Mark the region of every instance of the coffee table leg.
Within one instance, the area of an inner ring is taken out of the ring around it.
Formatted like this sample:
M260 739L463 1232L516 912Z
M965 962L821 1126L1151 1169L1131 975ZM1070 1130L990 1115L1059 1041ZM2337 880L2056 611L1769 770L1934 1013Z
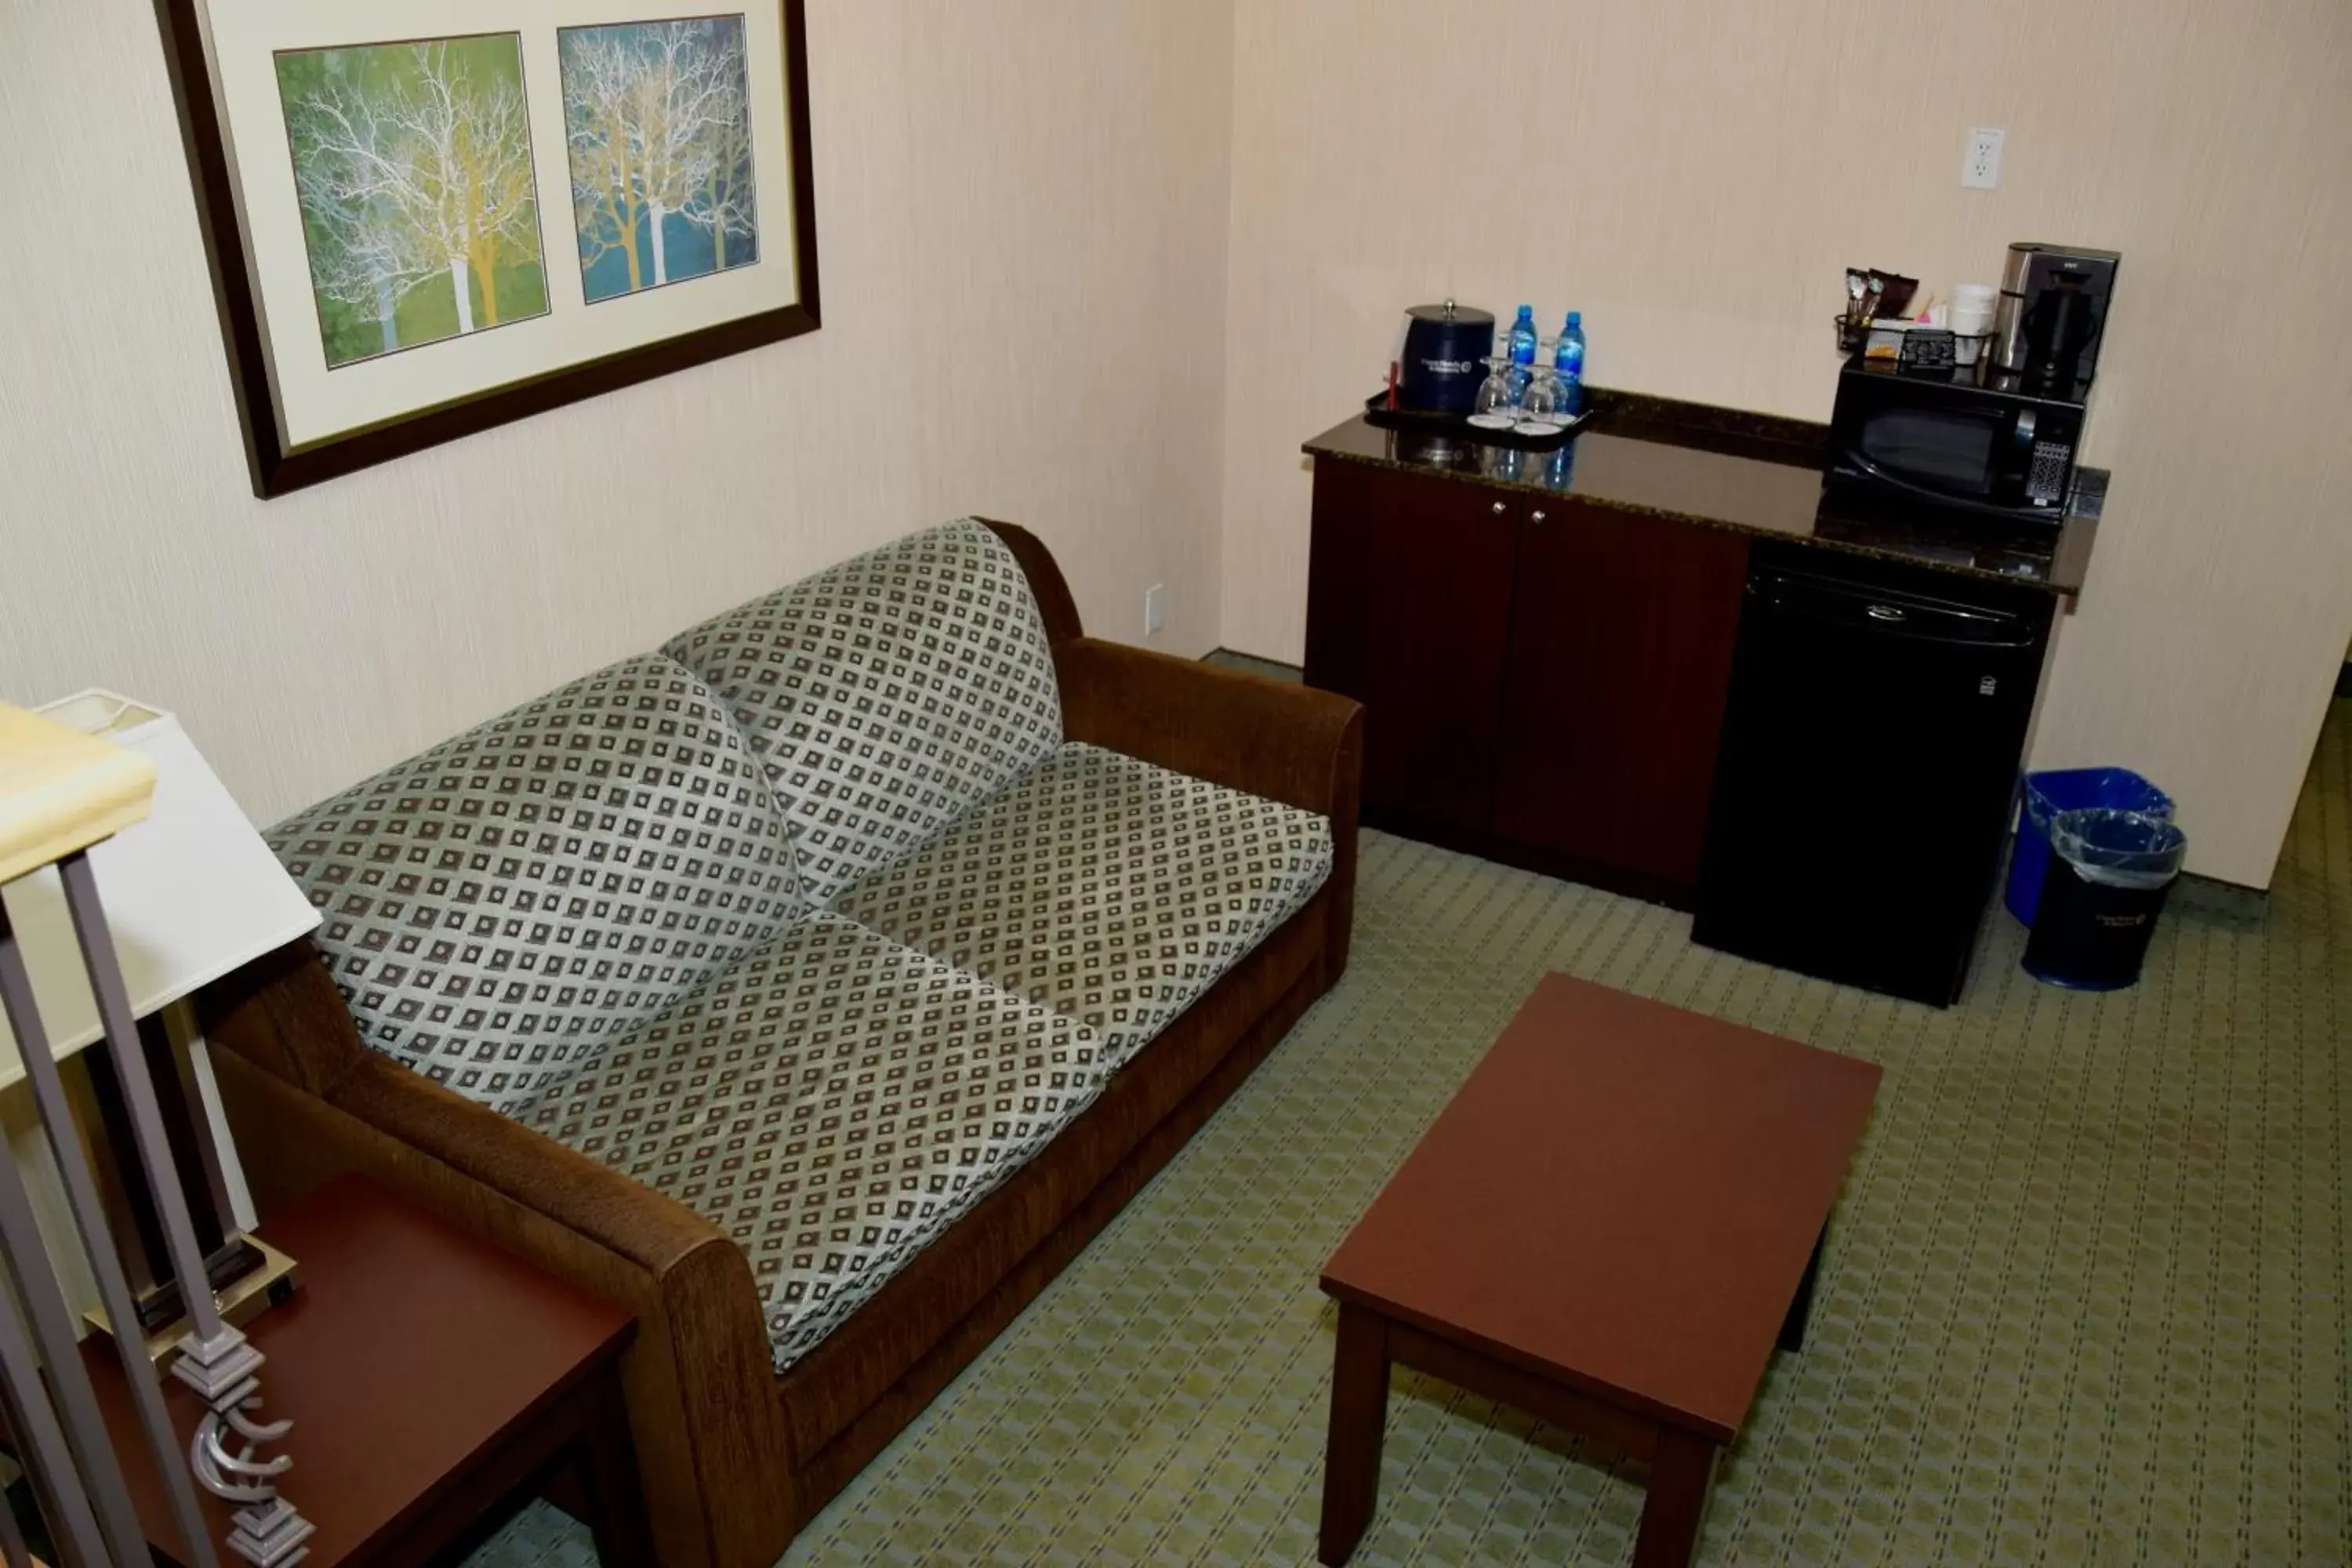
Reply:
M1320 1562L1334 1568L1347 1562L1368 1524L1376 1500L1390 1372L1386 1319L1368 1309L1342 1301L1339 1311L1318 1553Z
M1801 1351L1826 1237L1825 1223L1801 1278L1776 1343L1780 1350L1790 1352Z
M1687 1568L1696 1542L1717 1446L1675 1428L1661 1427L1652 1462L1649 1487L1633 1552L1633 1568Z

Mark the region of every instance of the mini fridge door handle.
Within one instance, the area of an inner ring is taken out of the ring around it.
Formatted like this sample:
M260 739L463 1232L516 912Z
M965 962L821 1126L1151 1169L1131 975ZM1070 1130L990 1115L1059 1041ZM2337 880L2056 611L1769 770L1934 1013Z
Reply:
M2031 628L2011 616L1930 601L1906 602L1897 596L1855 585L1790 574L1751 577L1750 593L1758 595L1769 613L1790 618L1846 626L1859 632L1900 638L2002 647L2029 646L2034 638Z

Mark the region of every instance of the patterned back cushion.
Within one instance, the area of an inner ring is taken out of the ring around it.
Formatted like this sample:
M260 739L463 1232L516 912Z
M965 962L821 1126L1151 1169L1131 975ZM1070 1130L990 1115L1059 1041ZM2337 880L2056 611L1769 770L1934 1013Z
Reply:
M721 694L763 758L793 829L806 898L820 907L864 873L890 861L1051 752L1061 741L1060 706L1050 650L1029 584L1010 550L982 523L967 519L922 532L849 561L682 634L664 649Z
M785 826L761 769L721 702L688 671L663 656L646 654L575 682L402 763L268 830L268 842L324 916L316 939L366 1043L476 1100L510 1114L720 964L771 936L797 912L796 886Z

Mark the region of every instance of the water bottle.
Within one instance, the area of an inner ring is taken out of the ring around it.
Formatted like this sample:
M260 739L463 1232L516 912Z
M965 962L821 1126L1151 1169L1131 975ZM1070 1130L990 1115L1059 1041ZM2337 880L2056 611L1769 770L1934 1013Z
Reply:
M1580 310L1570 310L1557 345L1554 365L1563 388L1561 405L1564 412L1572 415L1581 410L1581 384L1584 368L1585 341L1581 329Z
M1536 360L1538 340L1530 305L1522 303L1518 308L1517 317L1508 333L1508 351L1513 368L1514 402L1523 395Z

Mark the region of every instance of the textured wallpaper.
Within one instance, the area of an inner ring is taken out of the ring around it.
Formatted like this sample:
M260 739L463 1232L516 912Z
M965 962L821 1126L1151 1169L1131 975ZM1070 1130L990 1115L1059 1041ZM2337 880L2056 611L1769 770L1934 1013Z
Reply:
M0 198L38 219L39 284L0 308L0 693L32 702L99 683L175 710L249 813L267 822L477 721L812 569L919 526L972 511L1024 522L1055 547L1094 632L1141 642L1143 589L1166 584L1169 622L1154 644L1189 656L1216 643L1232 11L1225 5L811 0L808 9L824 322L822 331L520 423L265 504L252 499L152 7L145 0L0 0Z
M2352 7L2339 0L2055 0L1928 5L1787 0L1759 5L1255 0L1237 8L1224 563L1226 645L1292 659L1302 647L1310 475L1297 449L1379 385L1410 305L1451 295L1505 311L1530 300L1553 331L1566 308L1583 310L1595 384L1826 419L1837 363L1830 327L1845 264L1897 268L1933 284L1997 280L2006 245L2023 238L2116 248L2124 258L2087 446L2116 476L2086 598L2063 630L2033 754L2040 764L2126 763L2153 774L2179 797L2199 872L2266 886L2352 619L2352 366L2340 318L2352 272ZM1971 124L2007 129L2003 185L1990 193L1958 186L1963 134Z
M1586 311L1595 382L1821 418L1836 367L1827 323L1843 264L1897 265L1938 285L1991 279L2017 237L2115 247L2126 258L2088 447L2117 476L2088 596L2063 629L2034 759L2139 766L2180 797L2200 872L2265 885L2352 616L2352 363L2337 343L2352 207L2352 10L2338 0L2074 0L1918 8L1804 0L1759 6L1227 0L810 0L813 94L827 326L822 332L568 409L265 505L250 498L151 11L143 0L0 0L0 198L38 219L42 271L0 313L0 693L33 701L98 682L178 709L249 811L264 820L749 595L913 527L970 510L1025 521L1057 549L1094 631L1139 640L1142 589L1167 584L1171 652L1226 646L1295 659L1302 639L1309 470L1297 449L1378 384L1407 305L1439 297ZM2008 129L2002 189L1962 191L1957 165L1967 125Z

